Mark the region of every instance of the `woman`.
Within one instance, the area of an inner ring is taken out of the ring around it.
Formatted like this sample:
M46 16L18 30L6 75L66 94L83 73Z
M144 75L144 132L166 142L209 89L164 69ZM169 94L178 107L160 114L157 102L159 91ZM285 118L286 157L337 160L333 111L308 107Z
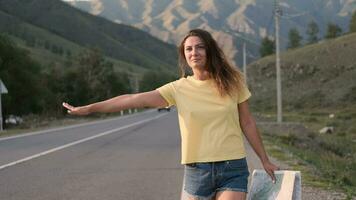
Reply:
M228 63L224 54L218 46L216 42L208 32L200 29L193 29L185 36L179 47L179 60L182 76L179 80L169 83L153 91L143 93L122 95L108 100L80 107L74 107L66 103L62 105L68 109L68 113L76 115L85 115L95 112L109 113L131 108L152 107L163 107L177 105L182 142L182 162L185 166L184 181L184 191L190 199L206 199L229 200L245 199L247 191L247 180L249 175L243 141L243 133L259 157L266 171L275 182L274 171L278 169L275 165L270 162L265 151L254 120L248 108L248 99L251 95L244 83L241 73ZM191 69L192 75L185 77L185 72Z

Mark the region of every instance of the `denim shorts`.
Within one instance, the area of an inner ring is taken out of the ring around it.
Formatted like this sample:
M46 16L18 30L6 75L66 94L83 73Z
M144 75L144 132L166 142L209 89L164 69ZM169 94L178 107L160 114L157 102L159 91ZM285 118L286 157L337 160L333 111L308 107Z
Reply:
M184 172L184 192L186 192L188 196L193 197L200 200L210 199L215 196L217 192L222 191L232 191L243 192L247 193L247 189L248 179L249 173L246 158L214 162L198 163L186 164Z

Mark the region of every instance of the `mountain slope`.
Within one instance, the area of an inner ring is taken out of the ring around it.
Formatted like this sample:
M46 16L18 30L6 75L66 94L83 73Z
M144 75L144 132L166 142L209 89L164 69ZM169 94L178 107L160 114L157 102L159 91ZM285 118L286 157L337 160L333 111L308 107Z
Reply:
M282 94L284 108L288 110L299 109L315 109L326 108L330 109L343 108L350 106L354 106L356 102L356 56L355 52L356 46L356 33L343 36L339 38L304 47L299 49L288 51L281 54ZM248 66L248 83L254 94L252 100L253 104L258 108L265 109L270 109L275 107L276 103L275 56L268 56L253 63Z
M273 17L274 1L266 0L196 0L192 1L186 0L132 0L128 1L122 0L92 0L90 1L70 1L71 5L82 9L95 15L99 15L118 23L122 23L132 25L148 32L164 40L175 44L179 42L184 34L190 29L195 28L203 28L212 32L222 46L225 52L239 64L242 64L242 43L245 37L255 42L247 41L248 57L248 62L254 60L259 57L258 47L259 49L260 38L266 35L273 35L274 29L274 21ZM350 15L356 8L356 0L302 0L294 1L280 0L280 4L284 17L281 21L281 40L282 46L286 46L287 42L288 32L291 28L297 28L303 36L305 35L307 24L312 20L316 21L319 26L320 31L319 38L324 35L328 22L333 22L339 24L346 32Z
M48 67L55 65L59 65L66 68L71 66L66 63L84 51L86 47L81 46L60 36L41 28L25 22L17 18L16 17L0 11L0 32L8 34L16 43L20 47L27 50L32 58L39 62L46 71ZM113 58L107 57L110 61L114 63L115 69L116 71L127 72L134 72L136 75L148 70L140 66Z
M10 1L4 0L0 0L0 10L6 14L15 16L19 19L45 29L82 46L91 47L98 47L102 49L106 55L130 63L147 68L159 70L174 70L176 65L176 50L174 46L165 43L155 38L144 32L138 30L129 26L116 24L105 19L93 16L78 10L58 0L29 0L25 1L19 0L14 0Z

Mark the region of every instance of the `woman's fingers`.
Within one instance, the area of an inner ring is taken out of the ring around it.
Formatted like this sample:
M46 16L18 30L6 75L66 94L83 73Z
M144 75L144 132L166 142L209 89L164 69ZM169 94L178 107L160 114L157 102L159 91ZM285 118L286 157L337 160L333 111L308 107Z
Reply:
M267 163L265 163L264 166L265 170L269 175L271 178L273 183L276 183L276 178L274 172L275 171L280 169L275 165L269 162Z
M62 105L66 108L68 113L72 115L86 115L90 114L90 110L89 110L88 106L82 106L76 107L72 106L69 104L65 102L63 102Z
M64 107L68 109L67 111L70 115L72 112L75 108L76 107L74 107L69 104L65 102L62 103L63 107Z
M270 170L272 171L267 172L271 178L273 183L276 183L276 178L274 172L275 171Z
M74 107L69 104L65 102L62 103L62 104L65 108L69 109L73 109Z

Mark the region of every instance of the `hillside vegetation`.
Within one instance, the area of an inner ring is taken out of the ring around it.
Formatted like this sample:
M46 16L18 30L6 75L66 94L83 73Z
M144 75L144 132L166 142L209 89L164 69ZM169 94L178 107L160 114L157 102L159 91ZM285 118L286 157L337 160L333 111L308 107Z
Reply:
M35 40L41 38L36 34L30 34L37 32L28 27L24 27L24 23L30 24L48 31L54 34L83 47L96 47L101 49L104 53L107 56L148 69L171 71L175 70L176 62L176 50L175 46L167 44L155 38L144 32L132 27L111 22L102 18L93 16L89 14L76 9L58 0L32 0L24 1L16 0L10 1L0 0L0 6L2 31L18 34L27 34Z
M151 90L169 81L176 79L176 47L163 42L138 29L123 25L119 25L98 17L92 16L69 6L61 1L56 0L0 1L0 77L10 92L4 96L2 101L4 120L10 115L18 115L24 117L28 115L52 116L59 117L63 116L63 109L60 105L64 100L76 105L81 105L109 98L121 94Z
M300 162L292 163L293 170L301 170L303 175L305 184L311 184L325 187L329 190L342 189L347 195L347 200L356 195L356 182L354 178L356 174L356 53L356 34L350 34L332 40L328 40L312 45L282 53L281 58L282 83L283 117L284 123L277 125L259 125L265 140L275 145L275 149L289 155L288 160L292 160L291 156L298 158ZM263 114L265 120L275 120L276 103L275 56L268 56L248 66L248 83L253 95L251 100L253 109ZM333 130L325 134L318 131L327 126ZM312 166L307 168L304 166Z
M312 109L327 108L333 110L355 105L356 99L356 55L355 51L356 47L356 34L350 34L336 39L323 41L317 44L285 52L281 54L282 93L284 109L288 111L303 109ZM253 101L256 109L263 110L274 110L276 103L275 56L268 56L253 63L248 66L248 83L254 94Z
M87 48L68 40L49 31L44 29L25 22L20 20L14 16L9 15L1 11L0 12L0 31L9 35L16 43L20 47L27 50L31 56L43 66L44 70L48 70L52 65L62 65L64 70L69 67L68 60L77 56ZM123 72L123 71L137 73L141 73L147 69L134 64L130 63L120 60L108 57L115 65L116 70Z

